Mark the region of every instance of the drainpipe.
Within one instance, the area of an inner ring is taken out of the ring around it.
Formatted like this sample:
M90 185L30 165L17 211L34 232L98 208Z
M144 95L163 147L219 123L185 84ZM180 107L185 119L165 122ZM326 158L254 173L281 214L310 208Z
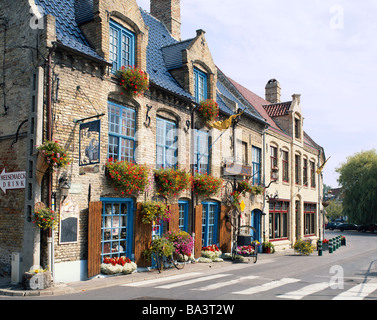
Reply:
M47 100L46 110L47 120L47 140L52 141L52 55L56 49L56 45L52 45L54 46L49 50L48 58L47 73L47 86L46 90ZM52 231L50 228L48 231L47 247L48 245L48 268L50 272L53 269L52 264L52 252L53 242ZM47 178L48 184L47 199L48 203L47 206L52 209L52 182L53 177L52 172L48 172L48 180Z

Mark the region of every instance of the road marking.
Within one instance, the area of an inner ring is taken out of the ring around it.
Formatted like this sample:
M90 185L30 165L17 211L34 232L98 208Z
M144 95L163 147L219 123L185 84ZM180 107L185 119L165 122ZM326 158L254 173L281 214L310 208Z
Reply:
M252 280L260 277L256 276L245 276L247 277L242 277L238 279L232 280L225 282L221 282L209 285L201 288L195 288L190 290L207 291L218 289L223 287L228 286L239 283L246 280Z
M303 298L308 295L321 291L329 287L331 283L327 282L322 282L324 283L318 283L306 286L298 290L289 292L285 294L276 296L279 298L290 299L299 300Z
M362 300L377 289L377 280L375 279L374 279L366 283L362 283L338 295L331 300Z
M214 275L205 277L188 280L181 282L177 282L170 284L159 286L156 288L163 289L169 289L177 287L191 284L205 281L210 280L216 279L228 276L230 276L230 274L218 274Z
M202 275L202 273L193 272L191 273L187 273L179 275L177 275L169 277L165 277L137 282L125 284L121 285L123 286L134 287L138 287L143 286L154 285L163 282L178 280L190 277L193 277Z
M301 280L289 278L284 278L280 280L275 280L265 284L247 289L242 291L232 292L232 294L250 295L253 294L262 292L270 290L284 285L292 283L298 282Z

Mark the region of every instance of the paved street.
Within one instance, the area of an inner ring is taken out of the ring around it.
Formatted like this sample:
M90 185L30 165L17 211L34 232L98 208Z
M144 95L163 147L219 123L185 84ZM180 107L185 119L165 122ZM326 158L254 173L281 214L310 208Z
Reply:
M97 290L88 290L70 295L43 297L43 299L58 300L74 299L79 300L130 300L135 299L154 300L158 299L179 300L219 300L223 301L250 300L377 300L377 236L372 234L351 231L341 233L347 237L347 246L339 248L332 255L325 251L323 256L319 257L316 250L311 256L301 256L290 253L283 255L261 255L261 259L255 264L224 264L223 266L210 268L202 264L198 265L188 266L183 270L187 271L191 268L190 272L173 271L168 277L141 278L134 282L122 283L121 281L115 285ZM326 238L330 238L340 234L339 231L326 231ZM42 299L42 297L34 297L34 299ZM32 299L25 297L21 299ZM17 299L13 297L7 299Z

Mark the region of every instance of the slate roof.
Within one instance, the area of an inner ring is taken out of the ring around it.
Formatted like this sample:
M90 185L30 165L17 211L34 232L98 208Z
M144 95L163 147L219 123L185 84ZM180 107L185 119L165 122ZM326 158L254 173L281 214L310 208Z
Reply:
M35 3L43 8L45 14L50 14L56 18L56 31L57 41L65 46L77 51L105 62L104 58L97 54L95 50L90 45L83 33L80 29L76 20L75 11L75 0L35 0ZM87 0L84 5L80 8L79 13L78 20L82 22L90 18L90 12L87 10L93 5L91 0Z
M165 64L168 70L171 70L182 67L183 63L182 58L182 51L186 49L192 42L193 39L189 39L184 41L183 41L170 45L166 46L162 48L163 57L164 57Z
M167 47L172 46L172 48L178 49L182 43L173 38L163 23L155 18L143 9L140 10L145 23L149 28L149 39L147 47L147 72L152 82L160 87L192 100L195 100L189 93L185 91L169 72L164 59L163 48L168 51Z

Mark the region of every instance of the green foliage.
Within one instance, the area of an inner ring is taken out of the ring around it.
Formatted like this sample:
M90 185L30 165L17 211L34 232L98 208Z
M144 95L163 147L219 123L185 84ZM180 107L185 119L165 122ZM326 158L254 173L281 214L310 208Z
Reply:
M335 170L339 173L339 177L338 181L342 187L343 197L343 215L348 216L350 221L357 224L373 224L377 222L377 155L376 150L371 150L369 151L361 152L347 158L347 162L343 164Z
M337 202L333 200L330 200L329 203L328 207L326 207L327 216L329 219L330 220L334 220L341 217L343 215L342 212L342 203Z
M305 255L309 255L313 252L314 248L313 247L310 243L309 241L297 240L295 244L294 245L294 250L295 250L299 253Z
M154 254L161 256L170 257L173 253L175 249L174 244L170 241L167 239L163 237L156 237L151 243L150 247L146 250L143 253L146 258L146 259L151 260L151 256Z

